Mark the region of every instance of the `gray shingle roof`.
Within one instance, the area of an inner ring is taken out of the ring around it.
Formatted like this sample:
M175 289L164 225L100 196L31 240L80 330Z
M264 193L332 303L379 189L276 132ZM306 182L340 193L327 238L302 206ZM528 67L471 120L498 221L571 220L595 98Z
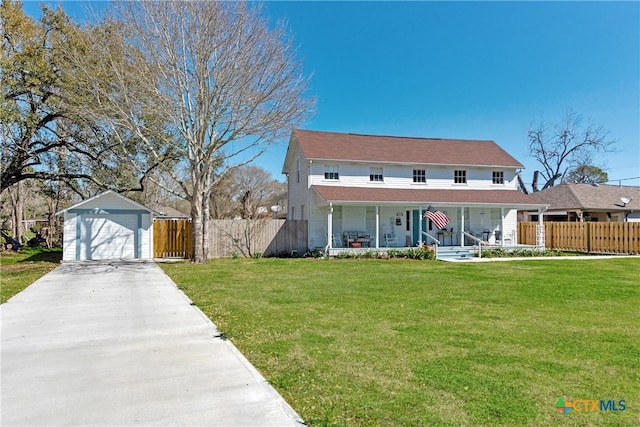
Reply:
M532 194L533 197L542 202L550 204L549 210L591 210L614 211L640 211L640 187L630 186L621 186L601 184L597 186L589 184L561 184ZM621 200L622 196L632 200L624 206Z

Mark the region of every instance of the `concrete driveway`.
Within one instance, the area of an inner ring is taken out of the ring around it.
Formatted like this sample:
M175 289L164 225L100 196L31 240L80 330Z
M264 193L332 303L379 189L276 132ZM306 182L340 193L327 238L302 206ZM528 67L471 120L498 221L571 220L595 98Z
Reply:
M303 421L229 341L219 338L215 327L153 262L97 262L65 263L1 306L1 424L5 426L98 425L128 426L132 425L263 426L299 426Z

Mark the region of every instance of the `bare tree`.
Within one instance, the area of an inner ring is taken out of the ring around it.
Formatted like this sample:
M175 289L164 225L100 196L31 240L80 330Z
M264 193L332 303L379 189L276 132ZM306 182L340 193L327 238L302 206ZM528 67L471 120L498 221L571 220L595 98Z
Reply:
M163 134L154 131L154 139L163 138L178 159L177 163L159 166L180 186L175 194L189 201L194 228L194 262L205 262L208 257L208 235L209 203L212 187L231 170L250 162L265 151L269 145L285 138L292 127L299 126L313 107L315 101L306 95L308 80L302 73L302 65L282 22L271 28L260 8L243 2L120 2L115 4L114 19L122 25L122 48L109 47L97 37L92 47L100 55L113 58L107 72L113 76L110 86L97 91L103 119L135 136L140 143L152 144L148 137L152 125L161 125ZM131 87L124 84L132 73L138 76L137 84ZM154 113L149 120L140 120L142 110ZM85 73L84 78L91 82L91 73ZM119 55L128 60L118 60Z
M271 207L278 204L286 192L286 184L273 178L270 172L260 167L246 165L230 171L223 180L217 182L213 190L210 202L212 217L218 219L239 217L245 219L253 219L259 217L271 216L273 213Z
M562 180L569 171L590 164L593 154L611 152L616 141L609 138L609 132L600 125L596 125L589 121L583 124L583 117L572 110L568 110L561 122L549 127L542 121L531 126L528 132L530 155L540 163L542 169L539 173L545 181L543 189L554 185L557 180ZM537 191L537 175L534 180L533 191Z

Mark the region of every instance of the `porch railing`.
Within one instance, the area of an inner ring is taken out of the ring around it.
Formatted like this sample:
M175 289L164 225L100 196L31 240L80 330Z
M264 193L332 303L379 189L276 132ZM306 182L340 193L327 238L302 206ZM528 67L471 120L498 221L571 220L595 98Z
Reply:
M437 261L438 254L438 250L439 240L430 235L424 231L421 232L421 233L428 238L435 242L435 258Z
M480 239L472 235L464 230L462 230L462 235L465 236L478 243L478 257L480 258L482 257L481 252L482 245L483 241Z

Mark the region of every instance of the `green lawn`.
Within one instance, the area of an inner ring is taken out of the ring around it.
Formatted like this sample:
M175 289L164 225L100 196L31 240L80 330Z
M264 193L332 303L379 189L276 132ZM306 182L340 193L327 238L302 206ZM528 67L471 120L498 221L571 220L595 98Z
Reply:
M220 259L207 265L169 264L161 266L232 342L236 345L310 425L576 425L640 425L640 259L541 260L488 263L451 263L399 260L245 259ZM567 401L611 399L626 401L625 412L570 412L566 416L552 407L561 396Z
M10 298L24 289L36 280L59 265L62 255L62 249L56 249L51 250L43 249L36 249L26 248L16 252L2 252L0 255L0 303L4 303Z

